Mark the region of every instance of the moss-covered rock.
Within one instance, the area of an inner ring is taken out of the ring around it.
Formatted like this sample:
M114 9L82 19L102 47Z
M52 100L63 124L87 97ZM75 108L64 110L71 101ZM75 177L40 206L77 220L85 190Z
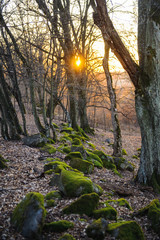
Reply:
M52 162L49 163L44 165L44 172L48 174L48 171L51 170L52 170L56 173L60 173L63 169L68 170L68 169L72 169L69 165L64 162L56 161Z
M115 166L116 164L117 169L122 170L127 170L132 172L133 170L134 172L134 168L133 164L130 163L132 162L127 161L125 158L121 157L115 157L114 160Z
M80 145L72 145L71 148L71 152L80 152L83 158L86 159L87 156L86 151L83 145L82 144Z
M72 134L74 131L75 130L71 127L64 126L60 132L63 133L64 132L70 134Z
M99 197L98 194L94 193L89 193L91 194L85 194L81 196L75 201L68 206L67 205L64 209L63 207L63 213L66 214L71 214L73 213L78 214L82 214L91 215L93 211L94 211L97 206L99 201Z
M39 134L30 135L32 136L25 136L22 140L25 145L32 147L42 147L49 142L50 142L50 139L48 139L44 136L42 134L38 133ZM54 143L54 142L52 139L53 143Z
M108 221L104 220L106 219L101 218L97 220L96 220L86 228L86 232L88 237L94 239L99 240L103 240L105 238L106 230L108 225Z
M44 207L44 199L43 195L39 193L32 192L27 194L25 198L17 205L12 214L11 219L11 223L17 231L22 233L21 234L25 237L31 239L39 239L43 226L46 214L46 211Z
M52 222L50 223L46 223L44 226L44 231L49 232L63 232L69 229L69 228L73 228L74 226L75 225L71 222L66 220L61 220L59 221Z
M121 198L117 200L109 200L105 202L107 204L105 205L112 204L113 203L118 205L124 207L128 208L130 210L134 210L132 208L126 199L122 198Z
M155 232L160 236L160 203L158 199L155 199L151 201L150 204L149 204L143 208L139 210L136 214L137 215L138 215L142 216L147 215L147 216L151 221L152 226Z
M7 160L2 157L2 155L0 155L0 169L8 168L7 164L5 163L9 161Z
M100 209L94 211L93 213L93 217L97 219L102 218L110 220L116 220L117 218L117 213L116 209L112 208L114 207L108 206L107 207Z
M113 157L104 153L104 152L99 150L96 150L92 152L100 157L99 158L102 160L103 164L103 166L108 169L115 169L116 168L114 162Z
M94 165L92 163L85 160L79 159L81 158L77 158L75 159L71 159L70 163L69 165L73 168L78 170L86 174L88 174L92 173L94 169Z
M55 129L59 129L59 126L57 124L53 123L52 124Z
M87 142L87 143L89 146L90 147L94 150L96 149L96 147L93 143ZM98 154L97 153L97 155L98 155Z
M84 176L82 173L72 171L62 170L61 172L58 186L60 191L66 196L71 197L77 197L83 194L85 194L95 192L100 195L100 193L101 195L103 190L97 185L93 183L92 182L89 178L85 177Z
M48 208L56 206L55 205L55 200L51 199L50 200L46 200L44 204L45 208Z
M123 221L125 222L114 223L108 224L107 229L108 232L112 234L111 235L117 239L124 240L144 240L144 235L141 228L138 223L137 223L134 221Z
M92 153L89 151L87 151L87 156L86 160L93 163L95 167L96 166L98 168L103 168L103 163L101 159L100 160L100 156L99 158L98 155L94 153Z
M53 199L53 200L57 199L61 199L62 197L60 192L55 190L56 191L52 191L46 194L45 197L46 200L50 200Z
M72 141L72 145L77 145L78 146L82 144L81 140L78 138L74 138Z
M47 144L49 143L45 144L41 149L41 151L46 152L50 154L54 154L56 152L56 148L51 144Z
M126 150L124 149L122 149L122 155L128 155Z
M69 160L77 158L79 159L83 159L82 154L79 152L72 152L68 154L67 154L65 158L65 160Z
M76 240L72 235L68 234L65 234L58 239L59 240Z

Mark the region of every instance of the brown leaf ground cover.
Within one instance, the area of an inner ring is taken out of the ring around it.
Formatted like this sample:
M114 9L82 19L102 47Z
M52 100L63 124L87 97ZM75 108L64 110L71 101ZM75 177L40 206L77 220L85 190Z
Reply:
M3 156L5 158L9 160L8 165L8 169L2 170L0 172L0 240L23 240L23 238L20 234L16 233L10 224L10 217L13 210L16 206L25 196L28 192L39 192L44 195L49 192L54 190L57 188L49 186L50 176L47 175L39 177L43 171L44 163L45 162L39 159L45 159L45 154L41 153L39 149L33 148L23 145L22 141L6 141L0 138L0 152ZM139 165L139 160L132 157L133 155L137 154L137 148L139 148L141 144L140 134L138 129L134 129L130 130L122 130L123 143L123 147L127 152L126 159L130 160L135 166L135 173L126 171L121 173L123 177L121 178L113 173L111 170L95 168L94 173L90 174L89 177L103 188L104 192L100 198L101 206L103 206L103 202L109 198L116 199L123 197L129 202L134 211L138 210L148 204L152 199L159 198L160 196L154 193L151 188L146 188L134 183L134 179ZM63 198L62 200L58 200L56 206L51 208L47 209L48 213L46 221L68 220L74 222L74 228L66 231L75 237L75 239L82 239L86 240L89 239L86 235L85 230L88 225L94 220L86 215L81 216L74 214L68 216L62 214L62 208L74 200L72 199ZM151 228L150 222L146 217L140 218L132 217L131 211L123 207L118 207L113 205L118 212L118 218L126 220L136 220L141 226L147 240L156 240L160 239ZM111 131L104 131L100 129L96 129L95 136L91 136L91 142L95 145L97 149L102 150L108 154L112 154L112 148L105 140L109 138L113 143L113 135ZM47 240L58 239L63 233L43 233L43 239ZM55 155L63 159L65 155L58 152ZM37 130L30 126L30 132L34 133ZM108 234L105 239L114 239Z

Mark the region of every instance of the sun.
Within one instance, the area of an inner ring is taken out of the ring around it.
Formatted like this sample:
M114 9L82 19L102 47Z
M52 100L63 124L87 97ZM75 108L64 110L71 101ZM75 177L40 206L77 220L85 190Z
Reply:
M78 68L81 64L81 61L79 56L78 59L76 61L76 65Z

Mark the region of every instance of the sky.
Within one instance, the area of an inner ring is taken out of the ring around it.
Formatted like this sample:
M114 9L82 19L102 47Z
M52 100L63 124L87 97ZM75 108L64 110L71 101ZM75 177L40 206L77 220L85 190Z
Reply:
M112 11L113 8L113 13L110 14L110 18L111 18L113 22L115 27L121 36L127 46L131 45L133 47L128 47L130 52L134 55L135 59L138 60L137 47L136 39L137 33L137 15L136 11L137 7L134 3L138 1L135 0L109 0L109 5ZM96 43L94 47L98 52L98 53L102 58L104 55L104 46L102 38L101 40L100 40ZM120 63L116 60L112 59L112 68L116 67L118 71L119 70L122 71L122 67ZM133 34L128 34L129 31L132 31ZM113 54L110 56L113 57Z

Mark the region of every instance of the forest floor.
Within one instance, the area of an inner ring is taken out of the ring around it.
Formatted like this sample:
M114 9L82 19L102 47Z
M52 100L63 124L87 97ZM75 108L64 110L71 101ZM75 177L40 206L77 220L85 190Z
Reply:
M38 192L44 195L51 191L55 190L56 188L49 186L50 176L46 174L43 178L39 177L43 171L45 161L39 160L46 155L36 148L31 148L23 144L22 141L6 141L0 137L0 153L5 158L9 160L8 165L8 169L0 170L0 240L23 240L23 238L20 234L16 233L10 224L10 217L14 208L25 196L28 192ZM129 202L134 211L136 211L145 206L152 200L156 198L160 199L160 195L155 194L151 188L146 188L133 182L139 165L139 160L132 157L133 155L137 154L137 148L141 148L141 139L139 129L135 128L128 130L126 129L122 131L123 148L126 150L128 155L124 157L135 165L135 173L126 171L122 172L122 178L114 174L111 170L95 168L94 172L88 176L103 188L104 194L100 197L100 201L103 202L107 199L107 193L114 193L111 199L117 199L123 197ZM48 213L47 220L51 220L53 221L65 219L74 222L74 228L66 231L74 236L76 240L85 240L89 239L85 232L86 226L92 222L92 218L85 216L81 216L74 214L68 215L63 215L61 210L69 203L73 201L73 199L62 198L64 199L58 201L55 207L48 209ZM118 218L126 220L135 220L140 224L147 240L156 240L160 239L153 231L150 223L146 216L139 218L131 216L132 211L131 211L126 208L116 206L116 210L118 211ZM91 142L95 145L97 149L102 150L108 154L112 154L112 148L105 140L109 138L113 143L113 134L110 130L106 131L99 129L95 129L95 135L91 136ZM43 233L43 240L57 240L63 234L55 233L49 234ZM31 125L29 127L31 134L36 133L36 129ZM64 155L61 153L57 152L53 155L63 159ZM110 240L114 238L107 234L105 239Z

